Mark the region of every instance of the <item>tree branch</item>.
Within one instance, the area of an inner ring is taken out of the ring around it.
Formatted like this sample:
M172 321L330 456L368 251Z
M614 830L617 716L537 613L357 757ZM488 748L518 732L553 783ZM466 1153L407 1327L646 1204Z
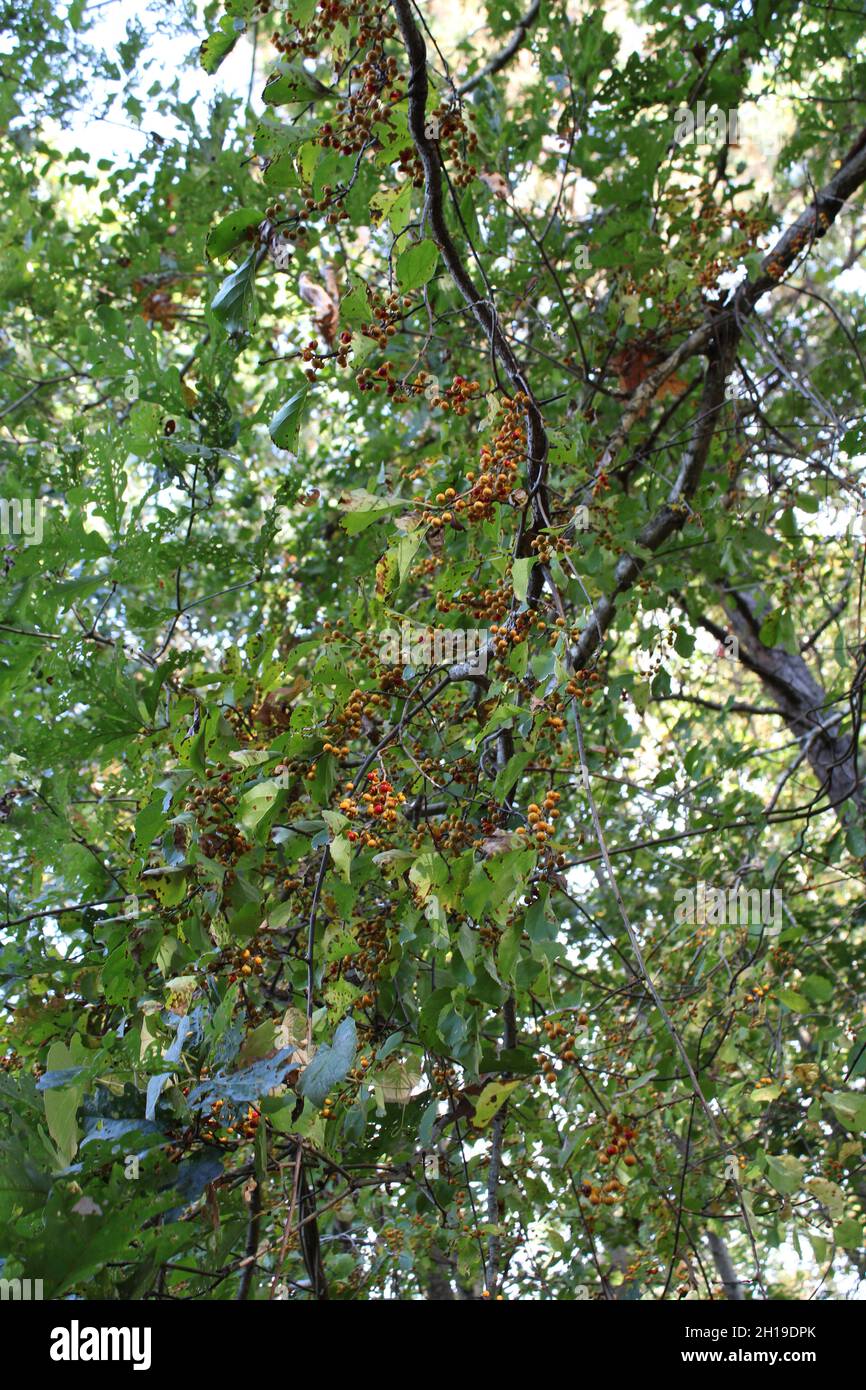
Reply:
M602 455L596 475L613 464L631 429L664 381L691 355L709 350L711 354L694 431L678 476L665 504L638 535L638 545L653 552L674 532L682 528L691 515L688 503L697 490L725 397L724 388L744 322L762 296L777 285L808 243L826 235L848 197L866 181L866 134L865 130L836 174L815 196L811 204L778 240L763 262L761 276L740 286L731 307L713 316L640 383ZM625 554L616 565L613 589L599 600L570 657L575 670L586 666L601 642L612 621L618 596L630 589L645 567L645 559Z
M461 258L447 225L444 212L440 157L437 144L425 133L428 86L425 43L413 17L410 0L394 0L394 6L410 65L408 124L415 148L423 169L425 188L425 211L433 236L453 281L490 343L491 349L501 363L514 390L526 398L527 447L529 468L528 484L537 530L550 523L545 481L548 441L540 409L525 374L502 329L496 309L492 302L479 294Z
M512 36L507 45L481 70L465 81L457 90L459 96L464 96L473 90L485 79L494 75L507 65L522 45L528 32L538 17L540 10L540 0L534 0L529 10L518 23Z

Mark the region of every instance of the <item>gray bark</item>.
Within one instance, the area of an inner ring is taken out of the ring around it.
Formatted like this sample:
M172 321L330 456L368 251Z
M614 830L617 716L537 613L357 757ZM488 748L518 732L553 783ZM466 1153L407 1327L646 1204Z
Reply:
M725 1242L721 1237L710 1231L708 1235L708 1241L717 1272L722 1281L727 1299L735 1301L746 1301L745 1288L738 1278Z

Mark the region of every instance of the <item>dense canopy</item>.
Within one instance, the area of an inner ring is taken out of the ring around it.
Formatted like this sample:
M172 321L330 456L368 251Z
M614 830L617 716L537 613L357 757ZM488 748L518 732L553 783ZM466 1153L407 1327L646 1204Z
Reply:
M44 1280L45 1297L128 1300L857 1298L864 1253L866 806L860 746L864 682L866 25L860 1L533 0L306 0L64 4L3 7L0 179L0 522L4 580L0 592L0 1274Z

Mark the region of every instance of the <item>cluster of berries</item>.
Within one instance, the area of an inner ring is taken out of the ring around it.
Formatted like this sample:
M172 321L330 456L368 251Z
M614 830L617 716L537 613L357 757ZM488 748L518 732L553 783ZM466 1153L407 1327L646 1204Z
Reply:
M634 1167L637 1162L635 1154L631 1151L638 1134L637 1127L623 1123L615 1113L611 1112L606 1119L610 1133L607 1145L599 1150L596 1158L601 1166L607 1166L610 1162L621 1158L626 1167Z
M375 39L393 35L396 31L394 25L387 22L388 7L373 0L320 0L307 23L301 27L296 21L290 21L293 33L275 33L270 40L283 57L306 57L317 58L324 44L339 26L347 30L358 27L357 43L362 50ZM270 0L258 0L258 6L264 13L270 8Z
M553 823L559 816L558 804L561 798L560 793L552 790L547 792L542 807L535 803L529 805L527 814L528 828L520 827L519 833L533 835L537 844L541 846L545 844L550 836L555 833L555 827Z
M467 473L467 479L471 485L467 513L470 520L481 521L492 518L494 502L508 503L517 485L518 477L526 459L526 435L522 420L522 411L527 402L521 392L512 400L504 400L505 416L491 445L483 444L480 456L481 470L477 477L474 472Z
M590 708L597 688L602 679L599 673L593 670L582 670L575 673L566 685L566 694L580 701L583 707Z
M581 1195L586 1198L592 1206L605 1205L615 1205L620 1201L626 1190L625 1186L617 1179L613 1178L601 1185L596 1185L591 1182L586 1181L581 1184Z
M346 705L325 727L330 741L330 751L334 753L334 739L339 738L341 742L339 756L343 757L347 756L345 741L360 737L364 731L364 722L374 715L377 708L387 706L388 698L385 694L374 691L365 692L357 688L351 692Z
M225 1126L222 1122L222 1114L226 1103L221 1099L216 1099L211 1106L211 1113L204 1122L202 1132L204 1138L222 1144L227 1144L238 1138L254 1139L261 1118L260 1113L252 1104L247 1106L246 1114L242 1120L230 1115L230 1123Z
M301 360L309 364L305 370L305 375L311 382L315 382L319 373L329 358L335 359L338 366L343 368L348 365L348 355L352 350L352 332L347 329L342 331L333 351L327 354L320 352L318 339L312 339L301 351Z
M550 1047L556 1048L559 1059L564 1062L573 1063L579 1060L574 1048L577 1034L568 1030L562 1022L544 1019L542 1025ZM543 1079L550 1084L556 1083L557 1075L552 1057L541 1053L537 1059L543 1070ZM588 1026L589 1016L581 1011L577 1016L577 1026L582 1027Z
M367 773L367 787L357 799L351 795L345 795L339 804L340 811L351 819L361 814L391 830L397 822L400 808L406 801L405 793L394 791L392 784L374 769ZM359 840L369 846L380 842L369 830L360 832L353 829L347 832L347 838L353 842ZM355 782L347 782L344 789L348 793L355 793Z
M239 979L243 980L262 973L265 964L263 956L247 947L232 954L224 951L224 960L233 967L228 978L231 984Z
M343 156L360 153L381 136L381 126L393 129L392 108L405 99L396 58L385 54L381 44L376 42L368 48L364 61L349 70L350 91L347 97L336 104L334 122L326 122L320 127L318 139L324 147L339 151Z

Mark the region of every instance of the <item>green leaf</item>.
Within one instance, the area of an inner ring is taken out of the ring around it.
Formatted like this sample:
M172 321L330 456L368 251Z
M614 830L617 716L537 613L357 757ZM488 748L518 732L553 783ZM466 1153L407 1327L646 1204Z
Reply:
M305 385L294 393L270 421L269 432L274 443L277 447L293 453L297 452L298 439L303 412L310 389Z
M219 27L201 43L199 53L199 61L206 74L213 75L224 60L233 49L238 40L245 32L246 24L227 15L220 20Z
M162 807L162 797L157 797L148 803L137 815L135 819L135 831L136 845L140 851L146 851L160 832L164 829L167 821L166 815Z
M808 1012L811 1006L807 998L794 990L782 988L777 991L777 997L782 1004L787 1008L794 1012Z
M471 969L476 958L478 946L478 936L468 923L464 922L458 927L458 944L460 952L465 962Z
M342 525L349 535L355 535L390 513L404 509L405 503L400 499L378 496L361 489L355 489L341 497L340 502L345 514L341 520Z
M263 173L263 182L269 193L274 194L299 186L297 167L299 156L307 146L303 146L299 152L289 149L280 153L270 161Z
M819 1003L828 1003L834 996L834 987L831 981L825 977L813 974L806 976L803 982L803 987L805 992L812 1001Z
M403 1032L396 1032L389 1035L389 1036L377 1051L377 1060L382 1061L388 1057L402 1043L404 1036Z
M266 779L249 789L242 798L239 804L239 813L241 822L251 829L255 829L265 817L276 812L281 798L285 800L279 783L272 779Z
M855 1133L866 1132L866 1094L862 1093L842 1092L828 1094L825 1098L839 1121L848 1129Z
M410 180L407 180L397 188L375 194L371 200L371 208L380 216L387 216L393 232L398 237L406 228L410 219L413 187Z
M866 1029L861 1029L857 1034L847 1056L846 1065L848 1070L846 1079L853 1080L866 1073Z
M760 1103L770 1103L780 1097L782 1088L778 1084L774 1084L757 1087L751 1094L751 1099Z
M864 1242L864 1229L862 1223L849 1217L838 1222L834 1227L834 1237L837 1245L844 1249L855 1251L861 1250Z
M494 780L493 795L495 800L501 801L505 796L517 783L527 765L532 762L536 752L532 747L522 750L512 755L504 767L499 772Z
M840 1218L844 1212L845 1200L845 1193L839 1185L829 1180L821 1178L811 1178L806 1181L805 1186L827 1211L834 1220Z
M154 893L161 905L168 907L178 906L186 898L193 872L191 865L181 865L147 869L141 872L140 882L143 889Z
M404 292L409 292L427 283L433 276L439 256L438 248L432 240L424 239L406 248L397 259L396 270L398 283Z
M44 1094L45 1115L49 1131L65 1164L71 1164L77 1152L80 1133L77 1122L77 1110L81 1101L84 1087L73 1083L60 1087L47 1089ZM81 1059L82 1049L80 1045L70 1048L61 1042L56 1042L48 1049L47 1062L49 1072L71 1070Z
M343 321L350 324L358 324L370 322L371 312L365 285L361 280L352 280L351 287L341 300L340 305L340 316Z
M772 1185L780 1194L789 1195L798 1190L802 1183L806 1166L795 1157L788 1155L775 1156L767 1155L765 1161L767 1174Z
M353 1064L357 1045L356 1027L352 1018L346 1018L337 1027L332 1045L322 1045L303 1072L297 1090L316 1107L321 1106L331 1090L346 1077Z
M310 22L316 11L318 0L292 0L290 8L290 16L293 23L300 28L305 28Z
M227 277L211 303L211 309L230 335L238 335L248 331L254 318L255 298L256 252L251 252L241 266Z
M252 208L241 208L223 219L209 230L205 245L205 253L209 259L223 259L228 256L240 246L245 245L247 241L246 233L258 227L263 219L262 212Z
M346 883L350 882L353 852L351 843L344 835L338 834L331 841L330 847L332 860L338 872Z
M536 562L533 556L514 560L512 567L512 582L515 595L519 602L525 602L527 597L529 581L532 570Z
M311 74L299 63L286 68L283 72L273 74L268 80L262 94L262 99L266 105L277 106L292 103L324 99L336 100L340 94L328 88L317 78Z
M426 1108L420 1122L418 1136L419 1145L424 1149L431 1148L433 1135L433 1128L438 1114L439 1100L433 1100Z
M497 953L497 967L500 977L504 980L509 980L513 978L512 972L519 953L520 945L522 938L522 923L518 920L509 926L503 934L500 940Z

